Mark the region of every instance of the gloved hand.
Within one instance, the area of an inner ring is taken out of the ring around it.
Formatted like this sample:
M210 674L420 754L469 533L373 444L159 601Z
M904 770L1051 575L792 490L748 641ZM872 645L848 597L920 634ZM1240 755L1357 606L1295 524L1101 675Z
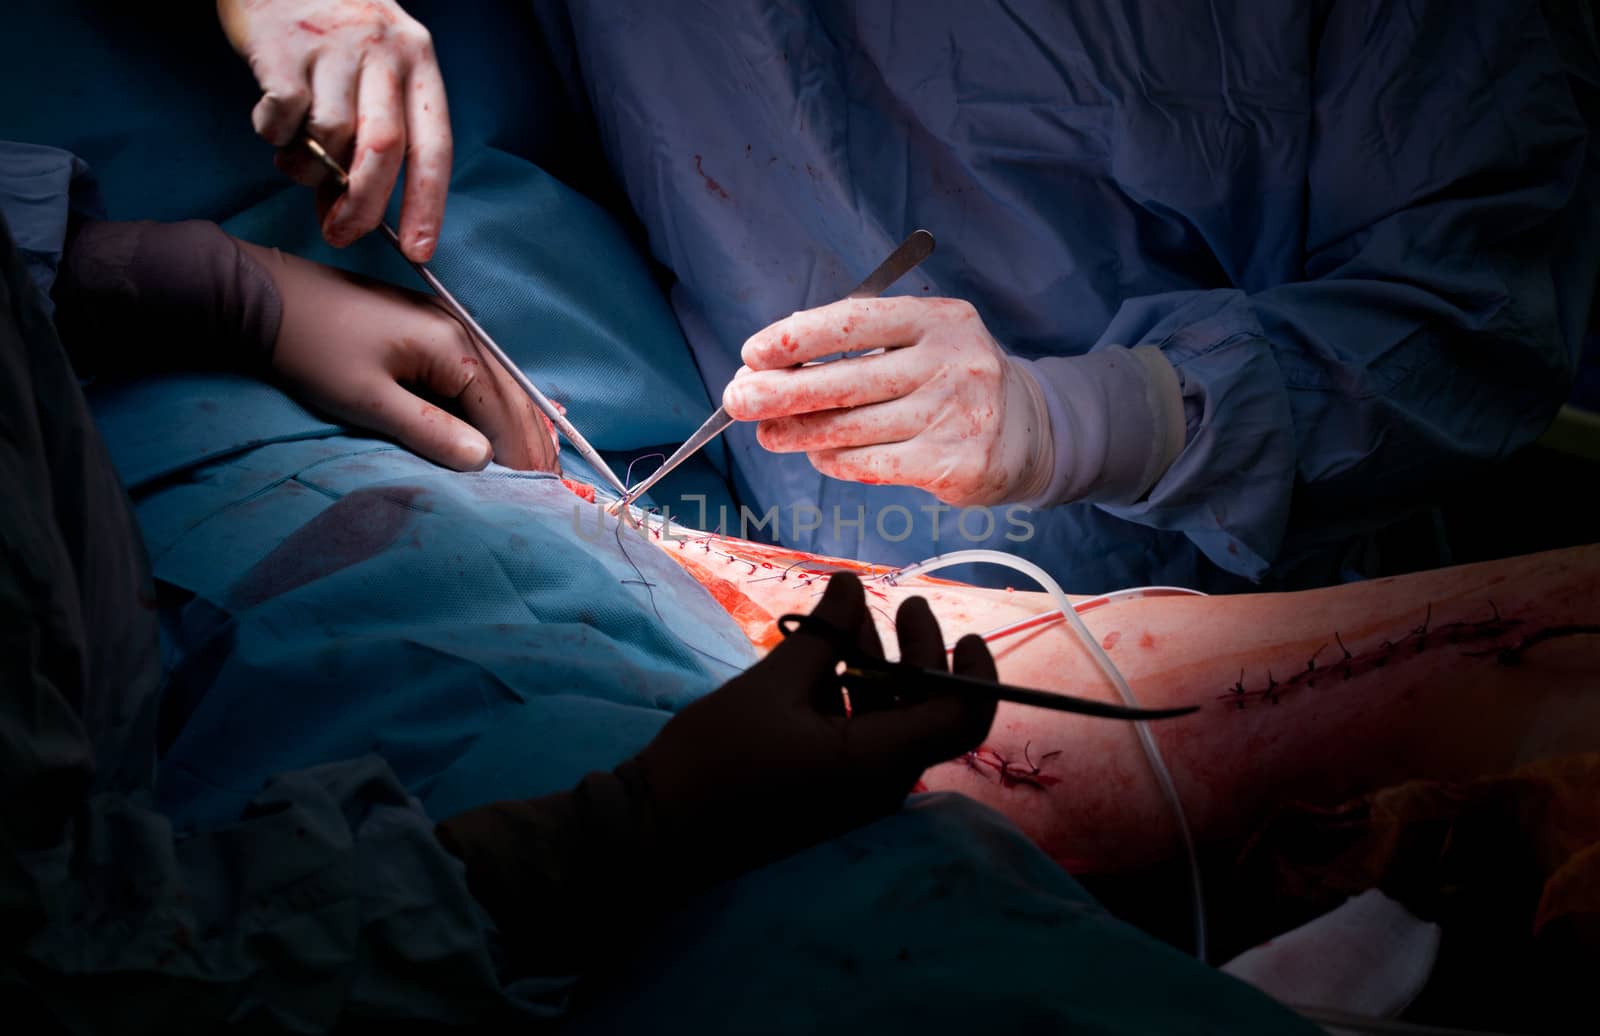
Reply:
M431 297L407 291L240 240L239 247L269 273L282 298L282 320L271 359L272 372L296 397L337 419L391 437L428 460L456 470L479 470L491 460L521 470L559 470L559 454L553 427L492 356L482 352L467 330ZM425 399L424 395L458 410L465 421Z
M552 426L491 357L481 353L469 334L432 299L234 239L210 222L90 222L79 228L67 246L56 282L57 327L81 375L117 376L166 369L236 369L281 382L304 401L336 419L385 434L440 465L462 470L480 470L492 457L506 466L530 470L556 470L559 461ZM411 390L462 413L465 422Z
M791 634L758 665L675 716L633 763L648 786L661 840L693 870L732 873L762 863L896 810L924 770L974 748L989 731L996 702L938 694L916 704L844 717L839 711L841 678L835 674L838 655L830 644L808 633ZM883 655L859 579L849 573L835 574L813 614L833 627L856 634L858 647L877 658ZM946 670L946 653L939 625L924 599L911 597L897 610L896 629L902 660L924 668ZM994 681L994 662L980 636L960 640L954 655L955 672Z
M627 933L699 889L898 809L924 769L974 748L988 734L996 701L941 695L887 711L839 715L838 655L831 645L806 633L791 635L760 663L675 716L639 755L610 773L590 774L573 792L477 808L438 825L440 840L466 863L468 886L498 924L516 967L543 973L576 973L602 953L621 953ZM852 574L835 574L814 614L838 629L856 632L861 649L879 652L861 584ZM913 598L902 604L896 620L902 660L928 668L945 667L943 637L926 601ZM994 680L994 663L981 637L963 637L954 653L954 669L966 675Z
M255 131L279 150L278 166L301 183L326 187L319 195L324 238L335 247L346 246L379 224L404 160L408 173L398 233L406 256L419 262L431 259L440 233L452 160L452 139L445 89L428 31L390 0L217 0L219 19L232 46L248 63L264 95L251 114ZM289 148L309 116L308 130L350 173L349 189L340 196L321 163L302 147Z
M805 452L820 473L844 480L917 486L953 506L983 506L1037 497L1050 477L1054 458L1050 421L1041 391L1029 372L1003 352L971 305L957 299L896 297L872 300L847 300L792 315L755 334L742 347L743 369L726 388L722 404L735 419L758 422L758 441L774 452ZM808 367L793 366L837 353L881 348L887 352Z

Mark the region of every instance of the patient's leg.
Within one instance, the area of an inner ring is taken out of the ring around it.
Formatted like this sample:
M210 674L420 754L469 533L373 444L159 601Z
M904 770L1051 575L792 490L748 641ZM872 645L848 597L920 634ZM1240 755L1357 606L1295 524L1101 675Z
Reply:
M1334 800L1411 777L1445 778L1504 770L1529 757L1600 748L1600 545L1307 592L1202 598L1168 597L1105 604L1082 616L1145 705L1200 704L1200 714L1151 724L1198 838L1222 836L1248 826L1264 809L1287 799ZM1003 704L984 748L925 774L926 788L958 790L1002 810L1063 864L1082 872L1152 862L1175 851L1177 833L1129 724ZM950 640L1051 609L1045 594L974 588L932 579L907 579L894 586L872 576L888 570L701 535L687 540L656 539L721 600L759 647L776 642L775 616L809 610L833 567L862 572L882 631L887 634L900 598L926 595ZM993 643L1001 680L1111 700L1116 696L1083 648L1060 622Z

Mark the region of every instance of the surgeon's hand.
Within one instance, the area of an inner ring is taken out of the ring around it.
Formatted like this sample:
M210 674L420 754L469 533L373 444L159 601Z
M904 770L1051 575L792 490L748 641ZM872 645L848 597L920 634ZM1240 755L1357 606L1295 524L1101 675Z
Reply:
M976 747L987 733L997 708L994 699L933 695L917 704L846 717L836 714L840 684L837 653L829 643L802 632L790 636L763 661L676 715L638 755L610 772L591 773L572 791L478 807L440 823L438 837L465 864L468 887L497 923L514 970L550 975L578 973L600 961L617 962L641 929L706 886L896 810L924 769ZM814 614L839 630L854 631L863 650L879 650L860 581L846 572L834 576ZM898 609L897 632L903 660L934 670L946 666L942 634L925 600L911 598ZM993 681L994 663L980 636L962 638L953 656L956 672Z
M300 182L321 187L322 234L330 244L342 248L373 229L381 222L404 160L408 168L399 229L401 245L410 260L430 260L440 234L452 159L452 138L445 91L429 32L391 0L217 0L221 25L234 48L248 63L264 95L251 114L256 132L279 150L279 167ZM321 165L302 147L292 147L303 125L350 173L349 189L340 196Z
M971 305L961 300L898 297L872 300L848 300L795 314L750 337L741 351L745 367L725 389L722 404L734 419L760 422L756 433L762 446L776 452L805 452L819 472L843 480L916 486L955 506L976 506L1031 499L1044 490L1054 457L1048 413L1034 377L1004 353ZM796 365L837 353L883 348L886 352L806 367Z
M389 436L434 463L458 470L481 470L492 458L504 466L526 470L558 470L558 453L553 427L492 357L482 353L467 331L431 298L242 241L238 246L268 272L281 297L282 319L270 362L272 373L303 401L339 420Z
M988 733L996 708L996 700L937 693L918 703L844 717L839 711L841 678L835 673L840 656L830 643L803 631L789 636L759 664L676 715L634 761L648 787L665 854L697 873L730 874L784 855L896 810L925 769L974 749ZM813 614L831 626L854 634L859 648L876 657L883 656L861 583L853 574L835 574ZM929 669L947 669L944 637L925 599L911 597L897 610L896 629L902 660ZM995 665L981 637L971 634L960 641L954 654L955 672L994 681Z

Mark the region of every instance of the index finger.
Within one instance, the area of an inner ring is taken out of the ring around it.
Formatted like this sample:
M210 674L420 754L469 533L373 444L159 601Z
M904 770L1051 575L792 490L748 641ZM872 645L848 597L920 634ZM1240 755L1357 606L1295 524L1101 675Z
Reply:
M761 421L861 406L901 398L919 387L930 373L901 351L851 358L804 368L754 371L730 381L723 391L722 404L730 416L743 421Z
M407 147L407 170L400 223L400 239L407 258L423 263L433 256L441 230L453 159L453 141L443 80L430 45L423 59L414 64L406 90L408 140Z
M919 337L921 320L926 316L928 303L939 301L902 296L882 299L849 299L794 314L769 326L748 339L742 348L741 357L744 364L756 370L765 370L792 366L841 352L909 345Z

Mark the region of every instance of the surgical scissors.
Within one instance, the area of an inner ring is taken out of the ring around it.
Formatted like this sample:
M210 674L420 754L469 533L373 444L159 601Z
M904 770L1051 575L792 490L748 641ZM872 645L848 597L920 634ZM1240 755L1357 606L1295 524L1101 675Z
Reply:
M814 615L785 614L776 623L785 636L806 632L826 640L846 665L842 674L851 691L850 710L868 711L918 701L937 691L991 697L1004 701L1101 718L1130 721L1144 721L1178 717L1197 712L1200 706L1153 709L1135 708L1068 695L992 682L934 669L926 669L907 662L892 662L871 656L855 646L855 638Z
M918 265L933 251L935 243L932 234L925 230L916 230L903 242L859 285L843 298L850 299L876 298L897 280ZM607 513L616 514L646 492L675 468L708 444L735 421L720 405L701 427L653 473L633 488L624 492L622 498L608 507Z
M405 254L397 234L386 220L378 225L383 234L435 293L448 311L489 352L574 448L609 485L626 497L627 489L599 453L578 431L555 404L544 395L444 286L425 264L410 260ZM306 136L304 140L309 150L337 177L341 185L348 187L348 173L314 138Z

